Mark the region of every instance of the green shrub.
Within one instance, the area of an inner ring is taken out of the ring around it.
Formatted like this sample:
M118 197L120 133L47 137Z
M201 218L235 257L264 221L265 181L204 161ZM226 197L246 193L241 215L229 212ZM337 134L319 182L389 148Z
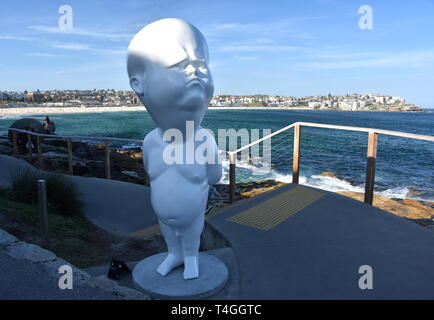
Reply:
M38 195L37 180L46 180L47 197L48 205L60 214L63 215L71 216L80 214L83 206L76 184L71 181L66 177L59 174L38 172L38 171L27 168L25 169L19 169L11 174L12 185L10 194L14 200L27 203L37 203L38 199Z

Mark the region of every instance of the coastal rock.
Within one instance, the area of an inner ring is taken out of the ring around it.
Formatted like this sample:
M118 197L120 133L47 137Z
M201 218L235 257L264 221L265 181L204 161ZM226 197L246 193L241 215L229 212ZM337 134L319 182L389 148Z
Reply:
M12 154L13 150L12 147L11 147L7 145L0 145L0 154L8 154L6 155Z
M120 172L123 174L134 178L137 178L138 180L139 176L138 173L134 171L131 171L125 170Z
M45 133L45 130L42 124L37 119L29 118L23 118L14 122L10 127L11 129L15 129L31 131L36 133L43 134ZM18 132L16 133L17 139L17 144L21 145L25 145L27 142L27 133ZM13 132L15 131L9 130L8 131L8 136L10 141L12 142L13 140ZM32 143L34 143L36 139L32 136Z
M86 158L90 157L90 153L87 147L80 147L73 150L74 157L75 155L78 158Z
M249 182L237 184L240 190L240 195L244 198L248 198L256 196L260 194L274 190L279 188L287 184L270 179L268 180L263 180L251 182Z
M18 241L17 238L5 231L1 229L0 230L0 247L9 245Z
M409 190L407 194L407 196L417 196L421 194L421 192L412 188L408 188Z
M420 202L416 200L410 199L403 199L402 204L410 208L421 216L427 217L429 219L434 218L434 209L429 206L427 206Z
M398 216L405 218L414 220L427 219L432 219L434 216L434 209L430 207L426 206L418 201L414 200L403 200L402 203L395 200L390 199L382 195L375 194L373 205L381 209L392 213ZM340 194L364 202L364 193L348 192L337 192Z
M347 182L348 183L352 185L355 185L354 181L346 177L345 177L333 172L322 172L319 176L332 178Z
M319 175L325 177L338 178L338 175L336 173L330 172L323 172Z
M52 261L56 259L56 255L55 254L40 247L32 244L21 242L17 242L6 247L5 252L13 258L18 259L23 259L28 260L34 263L38 263Z
M434 220L432 219L419 219L414 221L416 222L420 225L424 227L434 227Z
M60 138L46 138L44 141L44 145L56 147L61 147L66 149L67 145L67 140Z

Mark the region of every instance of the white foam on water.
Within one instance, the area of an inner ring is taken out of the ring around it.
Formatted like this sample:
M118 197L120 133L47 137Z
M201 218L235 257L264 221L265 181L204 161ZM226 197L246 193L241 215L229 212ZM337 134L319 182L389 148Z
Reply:
M309 176L300 176L299 180L300 184L332 192L351 192L364 193L364 184L358 185L353 185L349 182L335 177L330 177L318 175L313 175ZM409 187L395 187L379 192L375 192L375 193L391 198L405 199L408 198L420 201L434 201L434 198L429 197L427 198L422 198L415 196L409 196ZM286 183L292 183L292 174L283 174L272 170L267 174L261 177L262 176L254 175L252 173L251 180L273 179L279 182ZM229 160L222 160L223 170L223 175L221 181L218 183L229 184ZM242 168L250 170L254 169L257 170L256 166L246 163L237 163L237 168Z
M398 187L389 189L386 190L381 192L377 192L377 194L379 194L385 196L389 198L396 198L403 199L408 198L409 189L406 187Z
M339 179L335 177L327 177L319 175L312 175L308 177L302 175L299 180L300 184L306 185L312 187L325 190L332 192L348 191L355 192L364 192L363 186L355 186L351 184L347 181ZM292 181L292 175L284 175L278 174L275 178L278 182L291 183Z

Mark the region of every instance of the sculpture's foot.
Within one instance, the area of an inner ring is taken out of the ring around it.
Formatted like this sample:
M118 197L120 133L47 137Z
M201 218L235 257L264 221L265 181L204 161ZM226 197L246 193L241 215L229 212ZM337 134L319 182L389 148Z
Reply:
M199 277L199 269L198 256L192 256L188 257L185 257L184 262L184 271L183 276L185 280L195 279Z
M168 254L168 255L165 259L160 265L157 269L157 271L161 276L165 276L171 272L171 271L177 267L181 266L183 263L182 257L172 254Z

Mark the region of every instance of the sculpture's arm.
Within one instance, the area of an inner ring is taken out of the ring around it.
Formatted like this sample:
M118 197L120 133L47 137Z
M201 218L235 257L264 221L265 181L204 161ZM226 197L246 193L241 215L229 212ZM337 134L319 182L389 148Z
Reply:
M149 135L147 135L144 139L142 147L142 156L144 168L147 174L148 174L148 152L150 151L149 140Z
M214 147L214 159L213 163L208 163L207 166L208 183L209 185L213 185L217 183L221 180L222 174L222 166L219 157L219 151L214 139L212 136L209 137L213 143Z

